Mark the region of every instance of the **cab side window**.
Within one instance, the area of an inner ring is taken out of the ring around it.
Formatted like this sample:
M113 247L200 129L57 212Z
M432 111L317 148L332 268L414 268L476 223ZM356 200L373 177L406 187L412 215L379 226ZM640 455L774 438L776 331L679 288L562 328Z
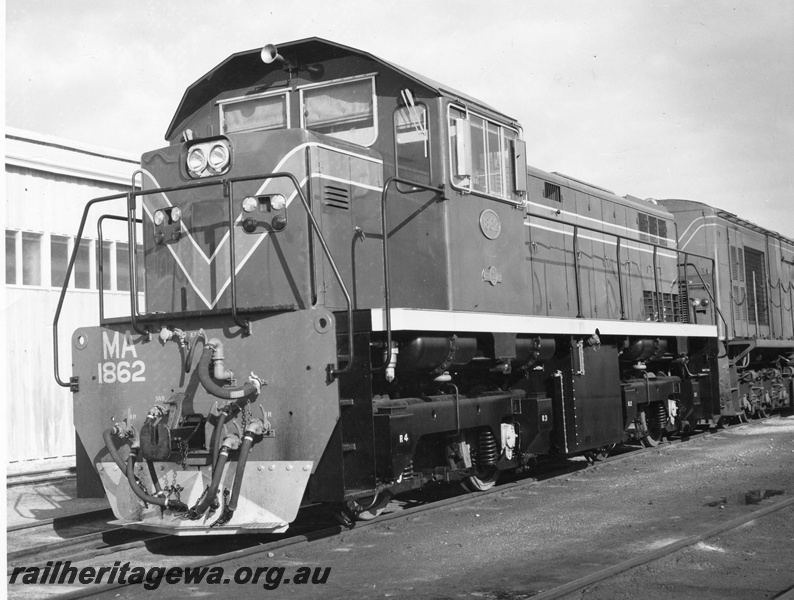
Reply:
M525 143L519 138L517 130L498 123L469 111L449 106L449 120L451 176L453 186L464 191L475 192L512 201L518 201L526 189Z
M417 104L398 108L394 114L394 124L396 147L397 176L417 183L430 184L429 134L427 124L427 110L425 106Z

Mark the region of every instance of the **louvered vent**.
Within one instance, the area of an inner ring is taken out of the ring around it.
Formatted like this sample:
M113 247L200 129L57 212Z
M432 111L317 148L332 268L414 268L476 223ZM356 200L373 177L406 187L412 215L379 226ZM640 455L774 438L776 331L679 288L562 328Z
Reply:
M552 184L548 182L544 182L544 198L559 202L562 202L562 198L561 189L559 185Z
M349 190L345 188L331 185L326 185L324 189L324 204L330 206L346 210L348 210L350 202Z

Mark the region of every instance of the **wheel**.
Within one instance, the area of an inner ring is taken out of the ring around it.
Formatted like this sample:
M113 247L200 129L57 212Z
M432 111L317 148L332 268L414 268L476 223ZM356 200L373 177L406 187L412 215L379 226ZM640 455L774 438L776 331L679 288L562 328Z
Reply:
M662 433L663 432L659 431L654 433L650 433L642 438L642 444L646 447L655 447L661 442L662 438Z
M379 493L374 496L360 499L353 504L354 518L359 521L368 521L376 518L382 514L388 505L392 498L392 494L384 491Z
M661 402L656 402L649 405L645 414L645 422L644 435L641 439L642 444L647 447L655 447L662 441L667 421L667 412L664 406Z
M476 474L467 477L461 480L461 484L464 490L471 492L481 491L485 491L492 488L495 484L499 475L499 469L493 466L476 467Z

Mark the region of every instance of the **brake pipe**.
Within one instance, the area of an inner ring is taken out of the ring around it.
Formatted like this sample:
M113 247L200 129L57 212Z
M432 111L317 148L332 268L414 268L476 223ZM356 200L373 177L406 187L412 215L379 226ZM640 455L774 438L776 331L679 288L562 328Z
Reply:
M121 426L117 425L108 429L103 432L103 439L110 454L116 464L122 473L126 473L127 466L121 457L117 449L113 440L113 435L121 437L128 435L129 430Z
M187 505L178 500L174 500L167 498L154 496L143 490L135 479L134 466L140 451L139 447L132 445L126 467L126 474L130 487L137 497L147 503L159 506L165 509L180 513L188 511Z
M240 445L240 439L237 434L233 434L226 437L221 447L217 463L213 471L213 475L211 483L203 496L196 505L189 510L186 516L192 520L197 520L203 515L215 500L218 490L222 473L231 451L237 449Z
M186 374L190 372L192 368L192 364L193 358L196 348L200 342L205 345L206 341L206 335L203 329L200 329L193 344L189 349L185 358L184 371Z
M237 465L230 499L225 516L225 522L231 519L232 515L236 509L241 488L245 469L248 457L254 443L254 438L263 434L265 429L264 424L260 419L254 418L247 426L244 434Z
M216 337L206 342L200 358L198 369L199 379L206 391L212 395L225 400L243 400L258 394L264 381L252 373L246 383L241 386L227 387L216 384L210 373L210 367L212 367L212 373L216 379L231 379L233 372L225 370L222 343Z

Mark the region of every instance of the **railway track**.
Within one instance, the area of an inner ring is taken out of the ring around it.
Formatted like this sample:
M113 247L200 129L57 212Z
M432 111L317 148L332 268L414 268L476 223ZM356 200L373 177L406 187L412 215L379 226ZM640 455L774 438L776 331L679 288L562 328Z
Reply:
M78 516L70 518L74 526L66 522L57 523L58 534L64 538L15 550L9 543L8 574L12 573L14 564L43 565L48 561L69 560L74 564L112 555L114 560L124 561L129 560L138 564L145 562L147 554L158 553L158 566L169 567L198 568L233 562L257 555L272 555L275 551L335 536L350 530L349 526L334 522L330 514L315 507L308 507L287 533L277 536L244 536L226 539L204 537L190 539L192 561L185 561L185 538L125 530L107 524L107 511L101 511L92 518L100 521L105 517L105 526L87 523ZM354 528L359 530L413 517L424 512L446 509L477 501L492 495L525 489L564 478L587 467L587 461L581 459L548 465L546 470L529 477L515 477L504 481L490 490L466 494L448 486L432 489L427 493L409 495L393 500L380 517L372 521L355 523ZM614 464L633 457L708 436L709 432L705 431L681 440L667 441L653 448L624 447L598 464ZM126 586L118 583L70 590L65 594L58 594L58 598L80 598L104 593ZM658 557L660 550L601 572L600 576L606 578ZM665 548L668 553L706 538L701 534ZM556 591L543 592L553 595L536 597L558 598L576 589L565 586ZM46 529L46 523L15 528L19 531L31 532L38 527ZM568 585L588 586L592 580L588 578ZM750 427L763 421L736 425L730 428ZM772 512L768 506L759 516ZM51 593L63 591L49 586ZM79 531L94 526L94 531ZM710 538L721 531L707 534Z
M59 481L76 477L76 467L62 468L37 471L8 475L6 481L6 487L13 487L32 484Z
M675 553L704 541L735 530L754 520L762 518L794 505L794 497L791 497L734 519L714 526L705 531L668 544L662 547L572 581L566 584L533 596L533 600L552 600L565 597L581 589L603 582L632 569L643 566Z

